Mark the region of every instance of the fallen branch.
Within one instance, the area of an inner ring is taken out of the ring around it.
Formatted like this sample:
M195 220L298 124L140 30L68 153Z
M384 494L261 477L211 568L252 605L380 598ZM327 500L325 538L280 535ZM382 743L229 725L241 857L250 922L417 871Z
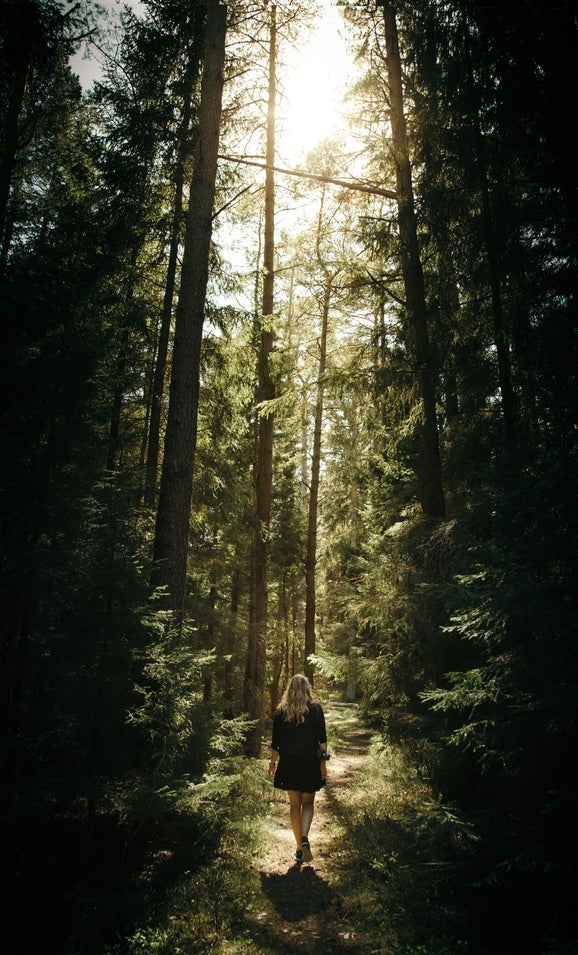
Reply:
M367 185L306 172L302 170L293 170L271 165L265 162L224 155L219 155L219 160L256 167L265 170L270 169L277 173L329 184L372 195L377 195L397 201L398 196L395 191L384 189L373 184Z

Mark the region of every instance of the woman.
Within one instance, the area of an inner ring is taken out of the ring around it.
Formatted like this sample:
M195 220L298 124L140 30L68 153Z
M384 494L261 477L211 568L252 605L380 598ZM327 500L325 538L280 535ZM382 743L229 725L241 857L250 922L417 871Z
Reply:
M294 857L297 862L309 861L313 858L308 837L314 811L315 794L326 782L328 753L324 713L320 704L314 701L310 684L306 676L299 674L292 677L287 686L273 720L269 775L274 781L275 788L287 791L289 797L291 826L296 842Z

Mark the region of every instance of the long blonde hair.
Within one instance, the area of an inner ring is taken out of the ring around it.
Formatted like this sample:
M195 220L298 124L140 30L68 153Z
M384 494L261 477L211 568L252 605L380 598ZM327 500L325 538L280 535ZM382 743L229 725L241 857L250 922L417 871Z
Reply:
M278 712L282 713L286 721L294 720L299 723L303 722L305 713L309 710L309 703L313 702L313 696L310 684L306 676L302 674L296 674L290 680L284 692L278 707Z

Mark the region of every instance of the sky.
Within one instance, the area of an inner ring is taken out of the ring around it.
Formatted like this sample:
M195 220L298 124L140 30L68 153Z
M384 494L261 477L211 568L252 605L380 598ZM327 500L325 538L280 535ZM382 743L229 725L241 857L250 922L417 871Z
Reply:
M338 132L343 124L343 105L341 100L347 79L353 68L343 37L345 29L340 12L334 0L317 0L322 11L317 25L311 34L309 41L295 51L295 57L283 81L284 96L279 99L276 141L278 165L288 168L303 167L307 154L324 139ZM79 76L84 89L89 88L99 73L98 64L94 59L84 59L80 52L71 61L72 70ZM298 211L290 207L277 210L278 227L285 227L304 211L300 206ZM99 0L113 19L117 17L127 0ZM239 254L241 268L246 266L244 253L234 245L227 256L232 260ZM138 10L138 0L129 0L130 4Z
M339 130L341 105L339 98L352 63L341 34L343 30L341 15L334 0L320 0L322 16L310 39L297 54L290 71L284 82L286 96L279 109L278 153L282 162L298 163L319 141ZM83 49L71 58L71 68L79 77L84 88L89 88L99 73L98 62L93 58L86 58ZM125 0L98 0L114 19L125 4ZM137 0L130 0L130 4L138 13L141 5Z
M88 89L100 74L100 68L97 60L92 56L86 56L87 52L90 53L90 47L83 43L78 51L70 59L71 70L79 77L83 89ZM98 0L99 7L103 8L112 22L118 18L123 7L130 6L139 15L145 10L139 0ZM81 8L85 5L81 1Z
M346 79L352 69L351 58L347 51L342 34L344 29L341 17L334 0L323 0L323 14L316 29L292 66L290 75L284 84L288 102L286 107L282 104L280 111L281 125L284 130L278 141L280 155L285 161L297 161L323 139L337 132L342 124L343 105L341 99Z

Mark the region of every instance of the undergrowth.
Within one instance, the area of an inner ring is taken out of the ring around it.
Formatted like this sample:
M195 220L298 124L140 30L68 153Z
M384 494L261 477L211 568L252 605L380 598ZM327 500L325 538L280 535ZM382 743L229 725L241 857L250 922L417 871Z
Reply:
M381 955L466 955L468 947L463 939L459 913L447 903L474 835L451 809L436 804L428 788L401 751L374 741L346 799L332 805L334 838L332 852L335 882L332 886L341 914L351 927L358 951ZM270 910L270 900L264 899L257 861L264 846L270 793L264 780L262 762L246 760L239 778L236 793L210 859L192 867L151 907L151 917L117 943L106 948L101 955L197 955L201 953L255 955L279 952L277 940L256 930L260 914ZM331 750L336 758L346 750L348 733L360 728L351 709L329 708Z
M317 905L332 906L354 941L327 948L321 936L306 952L347 952L351 955L481 955L472 940L460 892L476 849L476 832L456 809L438 801L407 749L375 737L352 780L327 807L331 814L330 881L322 881L324 897L311 874L311 896L296 903L290 894L298 881L288 871L268 882L261 861L270 833L272 789L266 777L264 760L233 759L228 765L229 773L208 773L205 788L191 789L192 795L179 801L175 812L154 830L140 859L133 860L129 875L112 884L100 883L75 900L75 923L68 948L58 950L61 955L287 955L289 938L283 935L283 918L294 919L295 904L301 905L300 917L317 913ZM335 758L346 754L348 739L363 729L352 708L327 707L330 747ZM554 945L544 950L549 955L570 955Z
M221 807L217 837L209 852L203 851L196 855L198 847L191 845L190 868L184 867L173 884L163 883L150 897L149 917L141 918L137 925L122 938L102 949L102 955L196 955L207 952L218 953L227 947L227 940L242 935L245 914L251 907L258 889L248 861L259 852L262 821L267 816L263 811L264 784L262 762L244 759L240 764L235 791L229 792L226 807ZM243 948L240 936L234 951L241 952Z
M371 745L368 756L349 791L347 800L339 807L347 853L340 852L341 865L339 874L340 892L349 920L365 936L370 951L387 955L464 955L469 949L462 914L452 898L475 835L453 809L436 803L428 786L420 777L403 751L376 738Z

